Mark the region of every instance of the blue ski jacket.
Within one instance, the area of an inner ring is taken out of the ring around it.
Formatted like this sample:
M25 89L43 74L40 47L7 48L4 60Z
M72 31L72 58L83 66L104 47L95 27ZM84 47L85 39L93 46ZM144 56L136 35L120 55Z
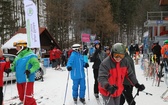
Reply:
M69 58L67 63L67 67L72 67L72 70L70 72L71 78L72 80L77 79L85 78L84 67L84 66L86 62L85 63L83 55L78 52L74 51L73 51L70 56L70 58Z
M11 69L14 73L15 70L16 74L16 79L17 83L32 82L36 81L35 80L35 73L38 69L39 71L40 65L36 55L29 49L30 50L26 49L22 51L21 51L15 59L12 65ZM30 72L29 77L28 79L25 73L26 70L29 70Z

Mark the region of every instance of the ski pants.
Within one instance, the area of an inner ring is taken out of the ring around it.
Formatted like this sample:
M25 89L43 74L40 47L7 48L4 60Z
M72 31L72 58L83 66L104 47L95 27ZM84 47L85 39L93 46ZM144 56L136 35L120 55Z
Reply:
M99 93L98 86L98 69L93 69L94 79L95 80L94 87L94 93L97 94Z
M77 98L78 97L78 93L79 94L79 98L85 98L85 94L86 88L85 78L80 78L82 79L74 79L73 82L72 90L74 90L72 92L73 98ZM79 93L78 92L79 89ZM79 87L80 87L81 88L79 88Z
M129 105L135 105L136 103L134 100L132 93L133 89L133 86L128 85L124 85L124 89L120 99L120 105L124 105L125 101L126 100L128 104ZM133 102L132 103L132 104L129 103Z
M3 87L0 87L0 105L2 105L3 101Z
M25 100L24 105L37 105L35 100L33 96L34 94L34 82L29 82L25 83L17 83L17 86L19 98L23 103L25 97ZM26 90L26 95L25 93Z
M118 97L112 97L102 96L103 100L105 104L103 105L120 105L120 96Z

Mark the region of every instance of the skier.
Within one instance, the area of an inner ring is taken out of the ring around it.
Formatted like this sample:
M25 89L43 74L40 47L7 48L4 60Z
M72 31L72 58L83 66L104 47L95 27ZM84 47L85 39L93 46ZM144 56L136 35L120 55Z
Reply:
M160 64L161 50L161 46L159 45L159 41L155 41L153 44L152 49L151 49L154 55L156 55L156 61L158 64L159 65Z
M61 61L61 57L62 53L60 49L56 49L56 53L55 51L56 55L56 62L57 62L55 70L62 70L61 66L60 68Z
M139 56L140 49L138 44L136 44L134 48L135 48L135 63L138 64L138 62L140 55Z
M19 98L23 103L25 105L37 105L36 101L33 96L34 92L34 86L35 76L35 72L39 69L40 65L36 55L33 53L31 49L27 47L27 42L23 40L19 40L18 42L14 42L14 47L16 47L17 52L17 56L14 60L10 69L9 68L9 72L16 72L16 77L17 87Z
M92 65L94 77L95 80L94 85L94 94L96 98L99 98L98 81L97 78L98 80L99 66L106 56L106 54L102 49L101 51L101 46L100 41L96 40L95 42L94 40L95 46L95 51L92 57L91 58L91 62L93 62L93 67Z
M89 67L89 64L85 62L84 63L84 58L82 54L80 53L82 49L81 50L81 45L79 44L75 44L72 46L72 50L73 50L68 60L67 65L67 70L70 71L71 78L73 81L73 85L72 87L73 91L72 93L73 99L75 103L76 105L77 103L77 101L78 95L80 100L84 105L85 103L85 94L86 88L85 77L84 66L85 68ZM78 91L78 87L80 87L80 91L79 89ZM79 93L77 92L79 91Z
M110 47L108 46L106 46L105 49L106 56L110 56L111 52L110 51Z
M57 66L56 54L57 50L56 47L53 47L51 51L50 49L50 59L52 66L52 68L55 68L56 70Z
M120 105L124 105L125 101L126 100L128 104L129 105L135 105L136 103L134 100L132 93L133 89L133 87L129 81L128 81L126 77L125 77L123 85L124 85L124 89L122 94L121 95L120 101ZM134 62L130 55L129 55L127 51L126 50L125 58L130 62L131 68L133 71L134 75L136 75L135 70Z
M168 89L168 40L166 40L165 39L164 44L162 47L161 52L163 60L162 64L161 65L162 70L164 65L165 68L165 72L164 70L165 73L164 78L165 78L165 82L167 86ZM168 101L168 96L164 98L164 101ZM164 95L160 96L163 98Z
M130 55L133 59L133 57L135 50L133 43L132 42L129 48Z
M89 50L89 59L90 59L94 52L95 48L91 45L91 46Z
M124 59L126 51L125 46L121 43L117 43L112 46L111 56L105 58L101 64L100 63L99 74L98 80L99 82L99 90L102 95L103 99L105 103L105 105L119 105L120 103L120 97L122 93L124 88L123 85L124 78L127 77L133 85L135 85L136 89L137 87L139 91L143 91L145 88L146 87L142 84L140 85L137 80L130 65L130 63L125 57Z
M5 61L5 58L3 56L3 52L1 48L0 50L0 105L3 105L3 82L4 84L3 78L3 76L4 70L7 74L8 76L8 69L9 69Z

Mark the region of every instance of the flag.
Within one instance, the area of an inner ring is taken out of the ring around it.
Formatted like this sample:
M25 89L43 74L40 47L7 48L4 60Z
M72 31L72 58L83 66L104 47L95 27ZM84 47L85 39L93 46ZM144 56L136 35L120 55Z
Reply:
M40 48L40 44L39 31L38 21L37 12L37 8L35 4L34 4L32 0L24 0L24 8L25 12L26 24L27 40L27 46L30 48Z
M96 34L90 34L90 37L91 43L94 43L95 37L96 39Z
M90 35L85 33L83 33L82 36L82 42L90 42Z

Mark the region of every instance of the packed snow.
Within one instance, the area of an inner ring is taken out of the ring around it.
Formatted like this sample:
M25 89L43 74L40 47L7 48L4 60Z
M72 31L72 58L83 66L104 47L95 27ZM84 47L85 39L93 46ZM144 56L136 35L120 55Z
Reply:
M68 80L68 72L65 67L61 67L65 70L64 71L58 70L54 70L53 68L49 67L48 66L47 71L44 77L44 81L36 81L34 87L34 96L37 102L37 105L63 105L64 103L64 98L65 100L65 105L73 105L72 90L72 81L70 76ZM162 94L167 88L166 84L163 82L161 82L160 87L154 86L152 86L152 79L150 79L147 81L143 74L143 70L140 67L141 63L140 60L138 65L135 65L136 70L136 74L140 84L142 83L144 84L146 88L143 92L139 92L139 95L135 97L135 101L136 101L137 105L168 105L168 102L164 102L160 97ZM93 88L94 82L92 66L93 63L89 63L89 67L90 68L86 69L86 88L87 86L86 93L86 97L85 95L86 103L88 105L99 105L96 100L93 93ZM12 103L18 103L20 102L18 98L12 100L8 100L11 99L13 97L17 96L17 90L16 85L15 83L11 84L9 83L6 85L4 85L4 90L6 87L6 90L4 94L4 105L9 105ZM137 91L135 87L134 90L133 95L136 96L135 95ZM66 87L68 84L66 98L65 97ZM103 101L101 97L100 98L101 104L103 105ZM89 81L89 85L87 85L87 78ZM83 105L79 102L78 100L78 105ZM88 72L88 79L87 76L87 70ZM153 95L151 95L147 94L149 93ZM165 95L168 96L168 93ZM126 102L125 105L128 105ZM89 95L88 93L89 91Z

